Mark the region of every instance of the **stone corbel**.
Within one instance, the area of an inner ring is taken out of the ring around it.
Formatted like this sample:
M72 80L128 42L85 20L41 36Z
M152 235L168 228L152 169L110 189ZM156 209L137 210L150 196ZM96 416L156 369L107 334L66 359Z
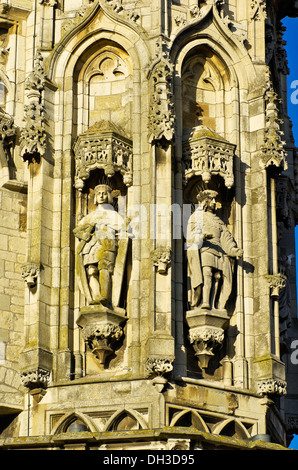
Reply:
M123 329L121 325L126 321L123 310L115 308L112 310L99 305L90 305L92 306L82 308L77 323L82 330L82 334L85 341L96 358L100 370L104 370L107 357L114 353L113 345L123 337Z
M170 266L171 262L171 249L168 247L158 247L152 252L152 256L153 264L157 267L157 271L161 274L166 274Z
M189 439L168 439L167 442L166 446L166 450L176 450L189 451L190 449L191 440Z
M193 346L198 362L199 367L202 369L208 368L209 360L214 356L216 351L222 346L224 339L224 333L229 323L229 319L226 310L207 310L198 308L186 312L186 318L189 328L189 341Z
M195 351L195 355L198 359L199 365L202 369L208 368L209 363L210 359L214 356L215 350L222 346L224 338L224 329L208 326L201 327L190 329L189 334L189 338L190 342L193 346Z
M45 390L47 387L49 383L50 379L50 372L47 370L38 367L37 369L28 371L29 372L23 372L21 376L21 381L22 385L30 390L30 391L38 389Z
M39 276L40 272L40 266L38 263L30 262L29 262L21 266L21 273L22 277L26 283L29 288L35 287L37 284L37 280Z
M286 287L287 280L287 276L282 274L276 274L274 275L266 275L266 280L268 281L270 289L271 289L271 297L276 298L278 298L280 294L280 291Z
M152 382L154 386L159 393L163 392L168 382L167 378L163 376L169 373L173 370L173 358L163 357L154 357L152 356L147 359L145 367L147 376L152 379Z

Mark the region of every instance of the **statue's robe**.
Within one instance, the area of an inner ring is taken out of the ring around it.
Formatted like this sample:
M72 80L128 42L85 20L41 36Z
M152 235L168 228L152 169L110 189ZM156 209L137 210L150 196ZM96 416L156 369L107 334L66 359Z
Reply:
M110 204L99 204L96 209L84 217L74 230L74 234L80 241L77 247L76 270L80 289L84 294L89 304L92 299L85 267L89 265L95 265L99 270L104 269L108 270L112 276L116 272L119 278L113 280L113 285L118 294L112 297L117 304L120 296L120 288L122 284L124 266L128 241L127 235L125 231L125 225L124 220L115 210ZM121 251L121 267L116 266L117 260L117 254Z
M223 281L221 292L220 304L225 305L231 293L234 267L234 260L231 254L232 250L237 247L236 243L231 234L221 219L213 213L207 211L203 213L203 218L195 211L190 217L187 228L187 242L188 277L190 281L189 298L190 305L194 307L194 299L196 298L195 291L203 286L204 282L203 275L203 267L209 267L222 273Z

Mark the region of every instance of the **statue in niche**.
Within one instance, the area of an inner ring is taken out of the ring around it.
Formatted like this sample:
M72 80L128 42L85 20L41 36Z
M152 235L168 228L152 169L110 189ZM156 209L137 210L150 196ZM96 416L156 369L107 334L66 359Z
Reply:
M237 247L236 243L223 221L215 214L217 191L205 190L200 192L197 197L199 207L190 217L187 228L187 248L188 274L190 281L189 302L192 309L199 307L202 309L211 310L213 309L224 310L232 290L232 281L235 259L240 259L243 255L243 250ZM203 211L202 218L198 215L197 211Z
M125 221L121 215L112 207L113 200L111 187L106 184L98 184L94 190L94 201L97 206L95 210L86 215L82 219L74 230L74 234L80 241L77 248L77 264L76 268L81 290L85 296L89 305L101 305L108 308L118 307L119 303L128 242L128 237L125 226Z

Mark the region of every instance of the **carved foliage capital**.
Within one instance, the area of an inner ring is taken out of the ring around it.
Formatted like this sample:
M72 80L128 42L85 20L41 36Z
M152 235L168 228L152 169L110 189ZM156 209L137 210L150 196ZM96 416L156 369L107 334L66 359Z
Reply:
M173 358L161 357L149 357L146 362L146 372L149 377L160 376L162 376L172 371L173 369Z

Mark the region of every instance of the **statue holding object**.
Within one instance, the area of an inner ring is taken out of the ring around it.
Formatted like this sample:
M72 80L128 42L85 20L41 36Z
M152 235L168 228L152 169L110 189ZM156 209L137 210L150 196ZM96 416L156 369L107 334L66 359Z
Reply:
M209 310L214 309L224 310L232 290L232 281L235 259L240 259L243 255L243 250L237 247L236 243L223 221L215 214L217 191L205 190L198 194L197 199L200 206L192 215L189 220L187 230L187 248L188 274L190 281L189 303L192 309L198 307ZM203 215L199 218L197 211L203 210ZM197 224L201 219L201 223Z
M125 229L125 221L121 215L116 211L112 205L113 200L111 187L106 184L101 184L95 187L94 194L94 201L97 206L95 210L86 215L82 219L74 230L74 235L79 239L79 243L77 247L77 257L76 270L81 291L85 296L89 305L101 305L109 308L118 307L128 244L128 236Z

